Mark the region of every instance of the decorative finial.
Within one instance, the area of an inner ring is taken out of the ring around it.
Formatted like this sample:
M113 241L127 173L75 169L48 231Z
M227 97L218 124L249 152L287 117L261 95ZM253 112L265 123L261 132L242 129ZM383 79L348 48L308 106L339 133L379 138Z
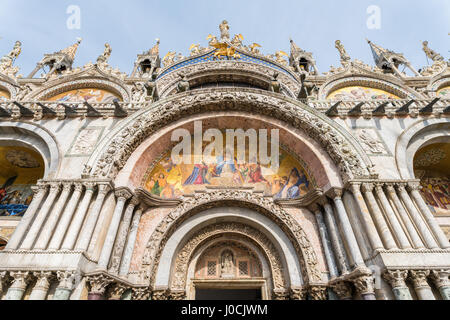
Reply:
M444 60L443 56L438 53L430 48L428 46L428 41L424 41L423 44L423 50L428 58L435 62L438 61L444 61Z
M345 49L345 48L340 40L336 40L335 45L335 46L338 50L340 54L341 60L341 64L344 65L348 63L351 59L351 58L347 53Z

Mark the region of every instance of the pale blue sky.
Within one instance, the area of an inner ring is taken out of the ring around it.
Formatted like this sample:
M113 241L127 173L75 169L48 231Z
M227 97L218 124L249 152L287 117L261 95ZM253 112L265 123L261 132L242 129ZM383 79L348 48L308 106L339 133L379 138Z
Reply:
M317 0L313 1L295 0L183 0L162 1L154 0L130 0L126 1L98 0L0 0L0 56L9 53L16 39L23 42L23 51L16 64L21 67L20 73L27 76L44 54L60 50L75 42L76 36L84 39L76 56L75 67L96 59L103 51L105 42L109 42L113 50L109 65L120 68L124 72L130 73L137 54L153 46L155 37L161 38L161 56L170 50L188 54L188 48L193 42L207 46L206 36L210 33L218 34L218 26L223 19L227 19L231 27L231 34L242 33L246 43L257 42L263 46L262 53L267 54L280 50L289 51L289 37L293 38L300 47L314 53L320 72L328 71L330 65L339 66L339 57L333 41L340 38L351 56L373 64L370 49L365 41L366 37L386 48L403 53L418 70L428 63L421 49L421 41L429 40L430 46L448 59L450 54L450 0ZM65 23L69 16L66 12L68 5L78 5L81 9L81 30L68 30ZM369 30L366 25L368 17L366 11L369 5L378 5L381 9L381 30Z

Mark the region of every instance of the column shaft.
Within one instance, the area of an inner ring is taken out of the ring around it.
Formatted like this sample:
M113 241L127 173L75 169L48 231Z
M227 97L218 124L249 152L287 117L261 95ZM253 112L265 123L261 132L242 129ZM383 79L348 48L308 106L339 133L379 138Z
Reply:
M57 276L59 283L59 284L57 288L53 297L53 300L69 300L72 292L75 279L75 275L73 272L67 271L59 271L57 272Z
M395 235L400 245L400 248L404 249L408 249L412 248L407 237L394 212L387 198L381 185L377 185L375 189L377 195L380 200L387 217L393 229Z
M74 191L70 200L65 210L64 211L60 221L59 222L55 232L50 243L48 247L51 250L56 250L60 249L62 242L68 228L74 212L78 204L83 188L82 184L78 183L74 187Z
M412 281L413 281L414 288L419 298L419 300L435 300L435 298L430 286L429 285L427 281L427 277L429 276L430 272L431 271L425 270L413 270L415 271L410 271Z
M27 272L13 272L9 275L14 279L6 295L5 300L22 300L23 296L28 284L29 280L29 273Z
M415 248L425 248L425 247L417 231L411 221L411 219L407 213L399 199L395 190L394 186L387 186L387 188L388 194L390 198L394 203L406 228Z
M24 250L28 250L32 249L34 243L51 209L60 190L60 184L52 184L50 187L50 192L42 207L39 211L28 232L20 248Z
M67 201L70 192L73 184L67 184L63 186L63 190L55 206L55 207L44 226L42 231L36 242L35 249L40 250L44 250L47 246L54 231L57 223Z
M134 215L131 227L123 255L120 267L119 276L125 276L128 274L131 263L132 256L134 249L135 244L140 221L142 213L142 209L138 208Z
M27 231L41 203L43 199L47 192L47 186L41 185L32 188L35 193L32 201L30 205L12 236L5 249L6 250L17 250L23 237Z
M62 250L72 250L74 247L84 220L93 196L94 192L95 184L91 183L87 183L89 184L85 184L86 190L83 199L74 216L71 223L65 239L62 246Z
M412 297L408 287L407 286L405 281L408 275L408 270L397 270L393 271L389 270L383 274L383 278L391 285L396 300L412 300Z
M414 222L416 227L423 238L428 248L433 249L438 249L439 247L426 225L412 201L403 185L399 184L398 187L401 198L412 218Z
M323 246L325 258L326 258L327 263L331 279L339 276L338 272L330 246L330 242L326 228L322 212L318 209L315 211L315 215L318 226L319 231Z

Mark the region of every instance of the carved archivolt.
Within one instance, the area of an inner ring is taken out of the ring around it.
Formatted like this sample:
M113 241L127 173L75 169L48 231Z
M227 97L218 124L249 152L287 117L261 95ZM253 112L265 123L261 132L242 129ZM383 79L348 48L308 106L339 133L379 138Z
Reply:
M10 99L13 100L14 100L17 94L17 90L14 86L9 83L5 81L1 81L0 79L0 89L4 89L6 91L10 94Z
M242 238L245 241L251 240L256 243L258 247L262 249L270 265L274 288L275 289L283 290L287 288L287 283L283 273L283 265L280 257L273 243L261 232L249 226L238 223L223 223L209 226L203 229L193 236L179 252L176 259L170 287L171 291L184 290L186 287L188 267L196 250L200 247L207 241L209 241L216 236L230 233L242 235L234 239Z
M279 206L275 204L272 198L254 194L250 192L222 190L209 193L198 194L195 198L186 198L180 205L164 218L150 238L143 258L142 271L151 283L149 284L154 284L160 258L165 245L175 230L187 219L191 216L199 212L212 208L222 206L233 206L246 207L259 212L265 215L277 224L289 238L296 250L300 265L302 270L303 278L306 282L321 282L322 279L318 264L317 256L303 229L294 218Z
M303 129L305 133L320 144L340 170L343 180L359 177L367 177L370 161L355 139L335 122L319 112L297 101L275 94L261 90L247 89L223 89L198 90L177 95L160 101L151 107L140 112L129 118L104 138L98 151L94 153L88 163L84 174L100 178L113 178L122 169L133 152L145 139L165 126L189 115L217 111L243 111L255 114L267 115L286 122L297 128Z

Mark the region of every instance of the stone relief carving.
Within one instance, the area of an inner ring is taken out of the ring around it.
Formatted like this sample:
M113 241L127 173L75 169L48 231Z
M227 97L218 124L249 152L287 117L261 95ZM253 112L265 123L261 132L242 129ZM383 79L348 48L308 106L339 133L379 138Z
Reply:
M98 141L101 136L104 129L103 127L88 127L81 130L73 142L71 147L67 155L68 156L89 156L93 152L96 145Z
M370 155L389 155L389 152L387 151L384 143L377 133L376 129L370 128L359 128L354 130L356 137L357 137L366 153Z

